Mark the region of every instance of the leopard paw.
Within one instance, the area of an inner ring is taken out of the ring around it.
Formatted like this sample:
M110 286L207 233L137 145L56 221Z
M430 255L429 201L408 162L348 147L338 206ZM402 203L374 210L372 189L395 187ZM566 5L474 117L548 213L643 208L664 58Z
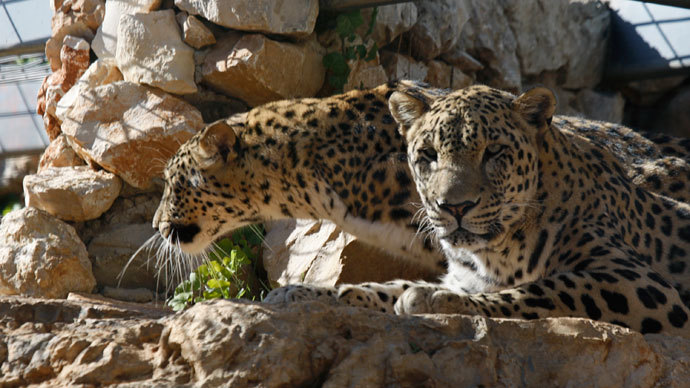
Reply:
M400 297L394 307L396 314L449 314L462 313L460 306L462 296L448 290L442 288L431 286L419 286L407 289Z
M264 298L263 302L269 304L290 303L302 301L317 300L329 303L335 303L337 292L335 288L311 286L307 285L288 285L288 286L277 288L269 292L269 294Z

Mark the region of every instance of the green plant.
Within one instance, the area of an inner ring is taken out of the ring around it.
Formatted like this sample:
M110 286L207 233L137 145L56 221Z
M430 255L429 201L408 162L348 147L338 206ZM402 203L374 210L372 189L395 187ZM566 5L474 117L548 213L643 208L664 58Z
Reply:
M371 35L378 12L378 8L374 8L365 35L361 37L362 43L353 45L358 35L356 31L364 22L360 10L356 10L348 13L338 14L335 18L335 24L334 28L341 41L341 51L330 52L323 57L323 63L328 73L327 81L333 88L335 92L342 92L344 86L347 82L351 70L348 64L348 60L363 59L367 61L375 59L378 51L377 45L375 41L368 51L365 43L366 39Z
M190 274L188 279L183 281L175 288L173 297L168 300L167 304L177 312L198 302L212 299L223 298L228 299L232 298L261 299L269 289L256 275L256 264L263 234L262 228L258 226L252 226L235 231L230 238L225 238L216 243L213 251L209 253L206 261Z

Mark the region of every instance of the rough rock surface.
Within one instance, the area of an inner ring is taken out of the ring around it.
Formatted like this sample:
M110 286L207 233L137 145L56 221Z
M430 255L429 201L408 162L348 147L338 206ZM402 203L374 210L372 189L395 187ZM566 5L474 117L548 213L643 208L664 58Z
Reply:
M295 220L275 221L267 225L267 233L264 240L263 263L271 283L281 285L303 282L328 286L343 283L357 283L369 281L381 282L401 278L434 280L434 274L423 271L376 248L358 241L356 237L344 232L330 221Z
M416 0L415 4L418 12L417 21L410 31L409 42L414 57L422 59L433 59L449 49L455 45L469 16L465 1L451 0L438 0L434 1Z
M211 30L206 27L202 22L193 15L189 15L184 12L180 12L176 16L179 25L182 30L184 42L197 49L201 48L208 45L214 44L216 40Z
M89 53L90 47L88 43L83 39L67 35L64 39L60 53L61 63L61 68L45 78L38 93L37 102L37 113L43 116L44 127L48 135L51 140L55 139L60 133L60 129L58 121L55 115L55 110L58 102L63 96L77 81L83 74L89 66Z
M379 48L384 46L396 39L401 34L411 29L417 21L418 11L414 3L403 3L381 6L378 7L378 11L373 29L370 37L376 42ZM357 32L360 36L364 36L368 29L372 14L372 8L363 8L360 12L365 23L358 28Z
M362 309L330 306L317 302L273 306L239 301L217 301L198 305L183 313L171 315L156 307L71 295L67 301L42 301L25 298L0 298L0 310L4 318L0 323L0 385L42 384L46 386L123 383L127 386L169 386L176 385L249 387L322 386L326 387L431 386L589 386L682 387L690 378L690 340L659 335L642 335L611 325L573 318L527 321L490 319L457 315L406 317L387 315Z
M441 61L432 60L426 63L426 65L428 70L424 81L434 86L442 88L453 89L459 89L468 86L473 82L472 78L465 74L458 68L447 64Z
M24 176L31 174L36 172L39 160L39 155L28 155L17 157L0 159L0 195L13 194L18 196L23 193L23 188L22 184Z
M64 222L41 210L30 207L13 211L4 216L0 225L0 295L21 295L48 298L65 298L69 292L90 292L96 284L92 272L86 249L73 228Z
M25 204L45 211L63 220L72 221L83 221L97 218L110 208L120 191L122 184L118 177L106 171L94 171L91 167L85 166L75 167L51 167L43 169L40 173L25 176L23 184L24 188Z
M664 112L658 121L656 129L662 131L666 134L683 137L690 138L690 110L688 109L690 106L690 87L684 87L669 101Z
M222 26L242 31L262 32L270 34L278 34L296 37L305 37L313 31L319 9L317 0L285 0L281 1L269 0L175 0L175 5L182 10L194 15L199 15L210 21Z
M168 158L187 140L204 126L201 115L196 109L184 101L157 89L124 81L119 81L93 88L84 88L81 94L74 97L73 105L57 111L58 118L62 121L62 131L67 135L74 150L84 159L93 161L107 170L117 175L131 185L140 188L149 187L152 178L160 175Z
M105 13L102 24L100 25L92 42L92 49L100 60L113 64L116 62L116 55L118 31L120 19L122 15L130 15L138 13L147 13L155 10L159 8L162 0L108 0L105 6Z
M401 79L405 79L418 80L422 81L426 79L428 71L427 67L424 63L416 61L414 58L401 54L388 51L381 52L381 61L390 80Z
M116 62L126 81L154 86L170 93L179 94L195 93L197 89L194 79L194 50L183 42L181 38L181 32L175 20L174 10L164 10L145 13L139 13L131 15L122 15L117 32Z
M41 156L38 167L39 174L44 169L51 167L70 167L84 165L84 161L79 157L69 144L68 140L64 134L61 134L50 143Z
M70 35L83 38L89 42L94 38L94 34L99 26L102 22L104 16L105 8L105 0L51 0L50 5L54 12L51 22L52 30L51 38L46 43L46 47L45 52L53 71L60 69L62 65L60 56L64 38L65 36Z
M279 42L258 34L239 36L233 32L220 39L207 56L202 69L203 83L211 88L230 96L239 98L253 106L280 99L313 96L322 86L325 74L325 70L322 63L322 48L313 38L300 43Z

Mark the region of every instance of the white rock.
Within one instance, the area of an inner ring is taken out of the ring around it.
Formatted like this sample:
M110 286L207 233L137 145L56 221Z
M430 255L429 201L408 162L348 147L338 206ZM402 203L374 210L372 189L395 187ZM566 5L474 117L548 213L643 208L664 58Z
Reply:
M83 221L97 218L107 210L108 210L120 191L122 183L118 177L105 171L95 171L87 166L77 166L75 167L50 167L42 169L40 173L26 176L23 183L24 188L25 204L45 211L63 220L74 221Z
M362 60L356 60L348 61L351 71L348 77L348 82L344 85L343 90L345 92L355 89L365 89L372 88L385 83L388 81L388 77L383 67L374 61L369 62Z
M29 296L47 298L65 298L69 292L90 292L96 285L91 269L91 265L85 247L71 226L45 212L31 207L11 212L2 218L0 225L0 295L12 295L19 294Z
M417 9L417 21L410 31L409 42L414 57L422 59L433 59L454 46L457 42L464 25L469 17L467 7L464 0L439 0L431 1L419 0L415 2Z
M427 78L428 68L423 62L417 62L414 58L401 54L388 51L384 51L381 55L381 60L390 80L397 79L407 79L423 81Z
M180 99L157 89L125 81L119 81L92 88L84 88L79 95L75 97L71 106L56 110L58 117L61 121L62 132L67 135L71 146L83 159L92 161L120 177L134 187L145 188L150 186L152 177L161 176L166 161L181 145L204 126L201 114L197 109ZM61 100L61 104L72 91Z
M175 19L174 11L169 10L129 15L125 14L121 16L117 33L116 62L126 81L146 84L157 87L170 93L181 94L195 93L197 89L194 80L194 66L193 49L182 42L180 32Z
M379 6L373 29L370 37L376 42L379 48L383 47L394 40L401 34L411 29L417 21L418 11L414 3L403 3ZM373 8L362 8L361 13L364 21L363 25L359 27L357 31L360 36L364 36L368 30L373 10Z
M84 161L76 154L69 144L68 140L64 134L60 134L57 138L52 141L44 151L39 162L38 171L40 173L44 169L51 167L67 167L85 165Z
M197 49L198 49L216 42L215 36L213 34L206 26L193 15L189 15L183 12L176 14L176 18L183 32L184 42Z
M431 60L426 63L428 70L425 81L434 86L442 88L455 89L459 89L468 86L472 83L472 78L463 73L459 68L447 64L441 61Z
M150 12L159 8L162 0L108 0L105 5L105 13L102 24L100 25L92 42L92 49L101 60L115 64L118 30L121 15Z
M261 32L272 34L279 34L297 37L307 37L313 30L319 10L318 0L283 0L279 1L271 0L175 0L175 5L182 10L194 15L199 15L216 24L237 30Z
M244 35L240 37L236 34L231 34L221 39L209 53L202 68L203 82L211 88L233 97L239 98L253 106L280 99L312 96L321 88L325 75L325 70L322 63L322 48L313 38L299 43L278 42L259 34Z
M123 79L122 75L115 65L99 60L97 60L88 67L88 68L79 79L76 84L69 89L56 104L55 112L55 116L61 121L68 116L69 112L74 106L76 102L88 89L118 81Z
M51 22L52 32L51 37L46 43L45 52L53 71L56 71L61 68L61 54L64 37L68 35L84 38L87 42L91 42L97 29L101 25L104 16L105 4L105 0L79 0L55 1L50 2L54 13Z

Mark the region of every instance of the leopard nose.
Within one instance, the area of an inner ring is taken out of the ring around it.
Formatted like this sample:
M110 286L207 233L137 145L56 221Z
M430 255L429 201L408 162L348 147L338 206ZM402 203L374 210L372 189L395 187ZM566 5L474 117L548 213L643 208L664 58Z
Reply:
M438 202L437 200L437 205L442 209L446 211L452 215L460 226L463 216L465 215L480 202L477 200L476 202L472 201L465 201L455 204L448 203L444 202Z

